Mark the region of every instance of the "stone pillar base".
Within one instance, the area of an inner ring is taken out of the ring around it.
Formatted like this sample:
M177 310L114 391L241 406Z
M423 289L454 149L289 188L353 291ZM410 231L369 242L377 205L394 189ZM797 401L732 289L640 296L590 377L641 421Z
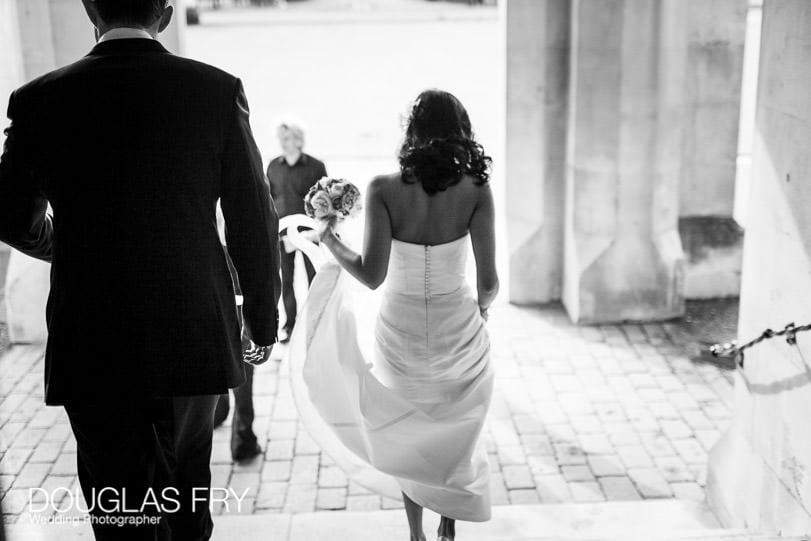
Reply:
M740 292L743 242L743 230L732 217L725 216L691 216L679 218L679 231L683 247L688 259L685 280L685 297L689 299L702 299L738 296Z
M665 320L682 316L684 312L684 298L681 293L684 273L684 261L678 236L674 231L653 239L625 238L615 239L577 239L581 245L574 256L581 260L570 265L570 269L577 267L577 283L571 283L569 294L564 294L564 304L572 321L581 324L611 323L621 321L650 321ZM596 244L603 244L599 255L588 262L588 253L595 248L600 249Z

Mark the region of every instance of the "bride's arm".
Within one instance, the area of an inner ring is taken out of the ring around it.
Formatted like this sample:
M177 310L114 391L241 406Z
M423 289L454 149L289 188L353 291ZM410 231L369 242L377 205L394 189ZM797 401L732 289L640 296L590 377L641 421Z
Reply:
M479 188L479 200L470 222L470 231L477 271L477 281L478 303L483 314L489 307L497 295L499 288L499 281L496 269L495 244L495 210L492 192L488 184Z
M363 254L358 254L343 243L336 235L333 228L329 227L325 230L322 241L333 254L342 267L362 283L371 289L375 289L381 285L387 274L392 238L390 218L381 193L383 186L384 179L376 179L371 182L367 191L366 204L366 217Z

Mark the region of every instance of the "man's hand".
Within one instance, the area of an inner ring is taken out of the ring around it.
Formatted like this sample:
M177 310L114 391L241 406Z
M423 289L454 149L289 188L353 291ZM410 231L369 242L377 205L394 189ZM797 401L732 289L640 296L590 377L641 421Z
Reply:
M249 341L249 345L243 352L243 360L247 363L255 366L263 364L269 360L273 348L273 344L266 346L261 346L257 345L251 341Z

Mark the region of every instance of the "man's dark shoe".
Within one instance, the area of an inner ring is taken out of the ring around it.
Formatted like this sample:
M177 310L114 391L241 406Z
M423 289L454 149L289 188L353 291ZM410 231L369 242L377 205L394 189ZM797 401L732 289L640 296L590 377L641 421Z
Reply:
M232 457L234 461L239 462L249 460L261 454L262 450L257 441L251 442L242 442L232 453Z

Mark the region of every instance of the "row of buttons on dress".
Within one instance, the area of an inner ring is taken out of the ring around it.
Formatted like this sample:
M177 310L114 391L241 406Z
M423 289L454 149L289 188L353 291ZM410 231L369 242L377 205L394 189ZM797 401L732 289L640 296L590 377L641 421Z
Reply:
M431 285L430 281L431 267L431 253L430 246L425 246L425 273L424 277L425 297L427 301L430 300L431 294Z

